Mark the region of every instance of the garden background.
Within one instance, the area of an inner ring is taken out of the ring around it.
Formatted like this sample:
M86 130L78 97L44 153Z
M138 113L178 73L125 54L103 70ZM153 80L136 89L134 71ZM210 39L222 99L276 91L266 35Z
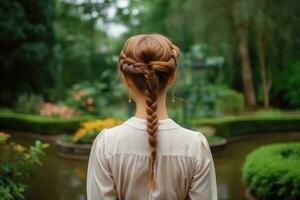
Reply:
M273 183L274 177L256 177L246 164L243 168L247 154L261 146L272 143L300 142L300 1L292 0L277 2L270 0L81 0L0 0L0 145L1 151L0 162L0 199L14 199L24 197L28 199L85 199L86 161L91 142L101 130L118 124L134 114L134 104L129 104L126 90L121 80L117 68L118 56L124 42L131 35L145 33L160 33L170 38L181 50L177 81L171 89L168 100L170 117L185 126L199 131L206 135L214 152L217 175L219 199L244 199L247 189L262 199L272 199L279 188L283 188L276 197L283 199L296 199L300 197L300 171L295 169L300 160L299 145L295 144L285 147L292 149L287 157L293 163L289 169L285 169L289 177L278 177L278 182ZM175 102L171 102L171 92L175 93ZM285 148L275 147L280 152L286 152ZM36 141L33 146L29 147L37 138L43 142ZM253 177L263 181L253 182ZM279 159L272 165L279 166ZM37 167L38 162L43 164Z

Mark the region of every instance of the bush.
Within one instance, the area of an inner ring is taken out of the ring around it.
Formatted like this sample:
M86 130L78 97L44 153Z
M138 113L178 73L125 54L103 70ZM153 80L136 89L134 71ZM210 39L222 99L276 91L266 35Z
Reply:
M1 200L24 199L23 193L26 191L27 187L26 185L22 183L24 179L28 178L32 176L32 170L33 166L37 165L41 165L39 158L45 148L48 147L48 144L44 144L38 141L28 149L18 144L12 142L8 142L9 135L8 135L0 131L0 148L1 152L0 157L0 194Z
M261 117L266 117L281 116L282 114L282 113L280 109L276 109L272 108L273 109L263 110L258 110L255 114L256 116Z
M201 99L202 104L203 116L211 117L212 116L222 116L228 114L237 114L243 111L244 109L244 100L243 95L236 91L223 84L217 84L213 85L210 85L206 86L203 92Z
M289 65L283 72L281 76L282 76L282 78L279 82L278 80L278 85L276 85L282 92L284 98L291 106L298 107L300 106L300 83L299 85L300 79L300 60Z
M109 85L107 82L91 81L82 82L74 85L68 91L68 96L61 102L70 107L79 111L83 114L91 114L103 117L111 114L111 110L109 109L110 105L120 105L120 100L126 103L126 93L122 84L120 80L115 80L113 77ZM110 87L115 87L112 91Z
M244 109L244 98L242 94L234 90L227 88L226 90L225 88L219 98L216 99L216 112L222 114L220 115L231 114L237 114L241 113Z
M190 124L193 126L211 126L216 128L216 134L227 138L244 135L266 133L286 132L293 131L300 131L300 116L254 116L250 117L250 116L245 117L239 116L241 117L232 117L209 119L191 120Z
M7 129L24 131L31 132L48 135L55 135L63 133L69 133L73 132L79 128L81 122L90 120L95 119L95 117L85 116L86 117L66 118L68 119L62 118L52 118L35 115L15 113L11 112L0 112L0 129Z
M285 200L295 200L300 199L300 143L290 143L288 144L275 144L261 147L251 153L247 156L245 164L243 168L243 180L254 194L260 199L267 200L272 200L276 199Z
M43 99L42 96L30 94L22 94L17 97L17 101L15 103L14 108L16 112L31 114L38 114L43 103Z

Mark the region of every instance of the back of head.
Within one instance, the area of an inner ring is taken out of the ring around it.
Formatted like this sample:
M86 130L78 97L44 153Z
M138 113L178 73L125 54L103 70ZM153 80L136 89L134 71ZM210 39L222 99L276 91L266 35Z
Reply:
M177 65L177 59L179 56L179 49L167 38L158 34L148 34L146 35L138 35L130 37L125 43L119 58L119 68L122 73L130 78L138 90L145 94L147 107L146 109L147 115L147 125L148 141L150 149L150 156L151 162L149 178L149 186L151 190L155 187L154 170L154 165L156 158L156 137L158 125L157 110L157 100L159 92L166 88L168 81L175 73Z

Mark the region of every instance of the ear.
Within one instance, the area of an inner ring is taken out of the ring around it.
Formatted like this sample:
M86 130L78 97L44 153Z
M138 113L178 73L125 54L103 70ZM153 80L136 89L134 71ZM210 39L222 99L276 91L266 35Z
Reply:
M121 74L123 82L125 83L126 87L131 88L133 84L133 83L130 78L129 78L125 75L123 73Z
M173 84L176 79L176 73L173 73L169 78L167 82L167 85L170 86Z

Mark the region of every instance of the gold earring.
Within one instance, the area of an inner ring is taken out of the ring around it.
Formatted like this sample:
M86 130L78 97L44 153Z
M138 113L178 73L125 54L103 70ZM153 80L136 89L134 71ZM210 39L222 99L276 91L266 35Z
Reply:
M130 90L129 88L128 95L128 102L131 103L132 101L130 95Z
M173 103L175 102L175 98L174 91L172 88L171 93L172 93L171 100Z

